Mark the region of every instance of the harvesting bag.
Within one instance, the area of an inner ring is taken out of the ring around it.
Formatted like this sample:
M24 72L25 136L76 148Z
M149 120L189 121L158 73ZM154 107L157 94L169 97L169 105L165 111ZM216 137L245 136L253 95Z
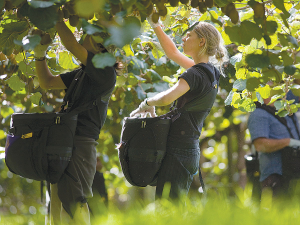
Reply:
M167 136L168 136L170 126L172 119L159 117L149 118L130 118L128 117L124 119L121 137L121 141L118 147L119 151L119 158L123 173L128 182L133 185L136 186L144 187L148 185L155 185L156 181L156 175L160 167L162 161L166 153Z
M73 143L77 121L77 115L70 116L66 113L29 113L19 114L17 113L12 115L10 132L7 136L5 151L5 158L6 164L10 171L23 177L40 181L45 180L51 183L56 183L63 173L69 162L72 155Z

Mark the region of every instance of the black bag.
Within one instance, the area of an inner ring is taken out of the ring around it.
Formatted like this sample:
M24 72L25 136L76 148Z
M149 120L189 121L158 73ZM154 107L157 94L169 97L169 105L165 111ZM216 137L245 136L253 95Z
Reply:
M166 146L169 129L172 119L156 117L154 118L124 118L124 121L122 129L121 141L118 147L119 151L119 157L122 170L126 179L131 185L136 186L144 187L148 185L155 185L156 179L156 175L160 167L162 160L166 153Z
M260 176L259 167L259 161L257 152L255 153L247 154L244 156L246 168L246 172L249 179L250 178L252 180L255 178Z
M29 114L13 114L11 118L11 127L10 132L7 136L5 151L5 162L10 171L23 177L40 181L45 180L51 183L56 183L62 175L68 164L72 155L74 135L77 124L77 115L69 117L67 113L45 113L41 114L37 113Z
M91 109L98 105L100 108L104 103L103 102L108 100L113 88L107 91L95 100L86 103L78 107L72 107L74 102L76 102L80 95L85 74L83 71L79 71L75 76L67 91L59 113L33 113L13 114L11 118L11 125L10 132L7 136L5 152L5 158L6 164L10 171L23 177L41 181L45 180L53 184L57 183L67 166L72 155L74 137L77 124L77 115L81 112Z
M260 178L259 161L258 154L255 150L255 153L246 154L244 157L245 161L246 169L247 176L249 181L253 184L252 193L252 197L257 198L255 199L260 199L261 193L261 187L259 179Z
M300 148L286 147L285 148L281 150L282 166L283 176L289 179L296 179L300 178Z

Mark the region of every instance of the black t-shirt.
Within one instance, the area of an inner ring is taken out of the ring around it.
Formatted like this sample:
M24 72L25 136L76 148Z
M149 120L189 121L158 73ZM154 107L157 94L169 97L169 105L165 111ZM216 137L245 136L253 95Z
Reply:
M209 112L199 113L203 108L207 109L211 108L216 98L203 98L212 90L212 84L213 80L212 75L208 73L200 66L202 63L195 65L184 72L178 79L183 79L189 84L190 90L182 96L178 98L176 107L180 108L189 103L193 100L193 107L182 112L180 117L171 124L170 132L169 135L168 146L182 146L186 143L197 143L203 126L203 122ZM217 81L218 81L220 77L220 73L213 65L208 63L209 71L214 74Z
M82 70L86 73L83 81L82 88L79 99L74 103L74 108L85 103L95 100L100 96L112 88L113 88L116 82L116 72L114 67L106 67L102 69L95 68L92 61L94 54L88 51L87 65L73 71L65 73L60 75L63 81L67 88L69 87L76 74L81 70ZM84 111L84 112L78 114L78 121L76 131L76 135L94 138L96 141L99 137L100 130L105 122L107 106L103 108L95 107L93 109Z

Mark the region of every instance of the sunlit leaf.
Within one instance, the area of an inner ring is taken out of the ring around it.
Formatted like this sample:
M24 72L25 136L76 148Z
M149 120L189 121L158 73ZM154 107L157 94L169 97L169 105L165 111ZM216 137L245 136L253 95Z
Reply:
M259 92L260 96L264 99L266 99L270 97L270 93L271 89L269 85L265 85L267 86L257 88L256 91Z
M17 75L13 76L8 80L8 84L11 89L15 91L20 91L25 87L25 83L17 76L15 76Z
M38 92L34 93L34 94L30 96L30 99L33 104L38 105L40 104L40 102L42 95L40 92Z
M233 88L238 90L239 91L244 91L242 90L246 89L246 84L247 80L243 79L239 79L235 81L233 85Z
M225 105L231 105L234 92L232 91L231 90L227 97L225 101L224 100Z
M2 117L5 118L9 116L14 113L14 110L10 107L3 106L2 105L1 110L0 112Z
M284 5L284 1L280 0L274 0L272 1L275 6L283 12L287 19L290 15L288 11L287 11Z
M72 55L68 52L64 51L65 52L60 52L59 55L59 62L60 66L64 68L65 69L73 69L79 66L73 63Z

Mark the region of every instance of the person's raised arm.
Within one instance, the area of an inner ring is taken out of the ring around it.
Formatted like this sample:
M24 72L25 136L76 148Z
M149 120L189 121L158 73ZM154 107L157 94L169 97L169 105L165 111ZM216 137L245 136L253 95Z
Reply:
M70 51L82 64L86 65L87 61L88 52L87 51L81 44L79 44L71 31L66 25L64 22L57 22L55 27L61 40L63 44L69 52Z
M59 76L54 76L50 71L47 64L46 59L46 52L49 45L50 44L44 45L40 44L35 47L34 52L36 71L41 89L42 88L45 89L66 89L66 87L62 80Z
M167 57L175 62L182 67L186 69L187 69L194 65L195 64L193 60L186 56L178 50L175 44L167 34L162 30L161 26L158 25L153 23L151 18L148 18L148 20L154 31Z

